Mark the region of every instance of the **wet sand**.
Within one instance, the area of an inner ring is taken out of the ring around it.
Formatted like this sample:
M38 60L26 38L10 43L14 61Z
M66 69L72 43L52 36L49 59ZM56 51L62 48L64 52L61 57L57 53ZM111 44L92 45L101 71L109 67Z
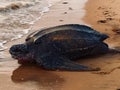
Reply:
M0 86L1 84L0 90L119 90L120 88L120 58L120 54L110 54L102 55L98 57L93 57L85 59L81 59L77 61L77 62L81 64L86 65L93 67L97 67L101 68L101 71L95 72L77 72L57 71L50 71L44 70L34 65L22 66L19 65L16 60L13 60L10 56L8 52L8 50L6 50L6 57L7 58L0 60L5 62L0 62ZM35 24L33 27L33 30L40 29L38 28L53 26L68 23L74 23L85 24L85 23L89 25L93 28L101 32L108 34L110 36L109 40L104 41L109 44L111 48L116 47L120 47L119 21L119 9L120 1L118 0L103 0L105 1L97 0L89 0L85 8L86 10L86 14L82 21L80 17L81 16L81 12L79 11L80 7L79 6L81 2L79 0L73 1L75 0L60 0L62 1L58 2L52 6L50 11L49 12L44 14L41 19L37 22ZM5 45L9 47L13 44L24 42L24 38L26 37L25 35L22 39L16 40Z

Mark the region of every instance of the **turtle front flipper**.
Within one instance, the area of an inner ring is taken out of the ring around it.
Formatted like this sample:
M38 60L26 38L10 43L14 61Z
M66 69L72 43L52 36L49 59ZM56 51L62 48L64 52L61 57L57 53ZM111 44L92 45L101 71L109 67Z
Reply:
M94 69L86 66L80 65L76 63L71 61L65 57L60 55L58 55L54 53L55 54L51 53L49 53L47 54L43 56L42 56L36 60L38 64L43 66L43 68L51 70L59 70L74 71L98 71L98 68Z

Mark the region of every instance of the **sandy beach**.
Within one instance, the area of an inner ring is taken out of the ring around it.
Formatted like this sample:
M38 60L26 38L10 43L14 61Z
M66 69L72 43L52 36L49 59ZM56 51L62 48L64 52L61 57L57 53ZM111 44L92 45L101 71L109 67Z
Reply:
M5 53L6 58L2 59L1 58L0 67L0 90L120 90L120 54L107 54L97 57L86 58L78 60L77 62L81 64L89 66L94 68L98 66L101 70L100 71L88 72L80 72L58 71L50 71L44 70L34 65L22 66L17 63L17 60L12 59L7 49ZM64 24L72 23L85 24L90 26L96 30L100 32L104 33L110 36L110 38L105 41L109 46L111 48L120 48L120 16L119 8L120 4L120 0L90 0L85 4L84 9L83 11L80 11L81 9L80 5L83 5L80 0L52 0L55 1L54 5L50 7L50 11L45 13L44 14L33 26L32 31L28 32L30 33L41 28L46 27L54 26ZM16 40L10 42L5 45L9 48L11 45L24 42L24 38L25 39L27 35L26 34L23 38Z

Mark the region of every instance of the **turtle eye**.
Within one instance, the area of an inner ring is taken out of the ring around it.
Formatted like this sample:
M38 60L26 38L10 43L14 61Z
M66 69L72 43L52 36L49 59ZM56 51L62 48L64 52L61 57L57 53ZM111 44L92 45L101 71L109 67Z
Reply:
M28 51L27 46L23 44L22 44L16 49L20 51L18 52L22 52L27 53Z

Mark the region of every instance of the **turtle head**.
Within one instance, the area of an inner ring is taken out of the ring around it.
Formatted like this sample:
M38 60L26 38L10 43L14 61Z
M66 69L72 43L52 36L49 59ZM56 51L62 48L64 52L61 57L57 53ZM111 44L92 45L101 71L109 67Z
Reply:
M12 57L12 58L17 59L18 59L18 63L22 64L27 63L33 62L34 60L33 61L33 56L30 52L27 45L25 44L16 44L18 45L13 45L10 49L9 51Z

